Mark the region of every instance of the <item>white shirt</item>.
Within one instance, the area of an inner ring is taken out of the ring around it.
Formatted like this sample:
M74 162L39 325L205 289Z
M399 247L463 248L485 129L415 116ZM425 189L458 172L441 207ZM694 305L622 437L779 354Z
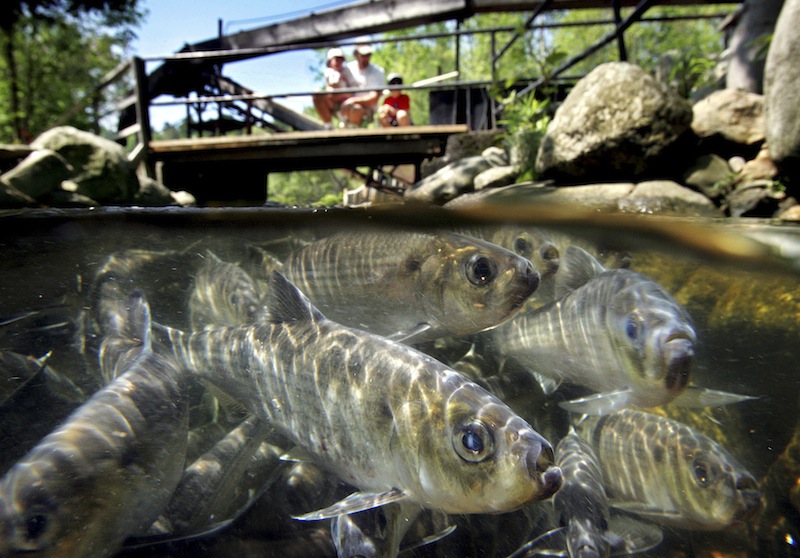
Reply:
M380 67L370 63L363 71L360 68L357 60L351 60L347 65L358 87L362 87L368 90L378 90L383 88L386 82L385 75L385 71Z

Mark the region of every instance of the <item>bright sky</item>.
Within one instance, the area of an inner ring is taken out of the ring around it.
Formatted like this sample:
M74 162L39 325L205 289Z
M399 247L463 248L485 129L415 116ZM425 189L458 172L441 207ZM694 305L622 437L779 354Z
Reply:
M144 0L142 4L149 12L138 32L138 39L134 44L134 54L144 57L171 55L186 45L217 37L218 21L222 19L224 34L251 29L352 3L354 0L229 0L223 2L207 0ZM315 90L319 86L313 70L320 63L312 50L303 50L287 53L270 55L251 60L226 64L223 70L224 74L259 93L272 94ZM150 109L155 129L160 129L164 122L175 122L184 118L186 113L183 106ZM309 97L291 97L277 100L296 110L312 103ZM159 63L148 63L147 70L152 71Z

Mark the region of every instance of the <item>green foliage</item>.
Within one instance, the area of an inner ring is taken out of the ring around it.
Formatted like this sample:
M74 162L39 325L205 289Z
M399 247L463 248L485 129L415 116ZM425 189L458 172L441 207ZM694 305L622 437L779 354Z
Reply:
M329 206L342 204L344 189L354 187L349 178L341 171L326 170L322 171L302 171L283 173L270 173L268 181L268 200L294 206Z
M511 156L512 161L520 166L520 174L518 180L522 181L535 179L535 160L537 152L550 120L547 110L549 103L548 99L538 100L532 92L524 96L520 96L513 89L508 96L499 100L504 109L499 124L505 128L502 137L505 145Z
M95 86L102 76L127 58L127 46L134 37L133 28L145 14L136 9L136 0L123 0L100 2L95 0L79 1L42 0L37 2L13 1L0 33L3 55L0 59L0 73L7 77L0 88L0 143L31 139L54 124L58 118L82 100L87 108L76 112L65 123L84 129L92 129L91 101Z

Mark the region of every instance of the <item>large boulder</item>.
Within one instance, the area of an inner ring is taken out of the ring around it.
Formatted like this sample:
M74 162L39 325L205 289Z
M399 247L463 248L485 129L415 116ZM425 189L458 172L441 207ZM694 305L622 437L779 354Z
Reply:
M756 155L765 138L764 99L762 95L734 89L723 89L712 93L693 105L692 129L700 140L700 145L703 151L716 154L726 158L737 155L750 158Z
M2 175L0 181L5 185L11 186L14 191L21 192L33 200L38 200L61 189L62 183L73 175L73 168L57 152L47 149L40 149L32 152L15 167Z
M693 117L690 103L635 65L622 62L612 62L598 66L578 83L558 109L542 141L536 160L537 177L549 177L577 182L590 177L594 180L632 179L654 171L664 159L679 138L689 129Z
M69 126L63 126L49 129L30 144L35 149L47 149L57 152L74 170L71 180L76 186L76 193L102 203L124 203L130 201L139 188L135 170L128 160L124 149L115 142Z
M777 22L766 62L764 84L766 108L766 137L772 159L782 172L791 178L795 190L800 189L797 185L800 181L800 88L800 32L800 0L786 0Z

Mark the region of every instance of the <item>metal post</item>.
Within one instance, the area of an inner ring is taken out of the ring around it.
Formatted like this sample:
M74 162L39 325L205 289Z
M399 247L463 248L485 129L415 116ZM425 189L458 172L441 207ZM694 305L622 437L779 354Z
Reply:
M133 59L134 66L135 86L136 96L135 109L137 121L140 127L139 136L139 140L142 146L142 162L149 177L154 177L154 171L148 157L149 145L152 139L152 133L149 115L149 98L147 78L144 59L135 56Z
M622 21L621 14L621 4L620 0L612 0L612 7L614 14L614 18L616 33L619 56L620 61L627 61L627 56L626 47L624 39L624 29L621 28Z

